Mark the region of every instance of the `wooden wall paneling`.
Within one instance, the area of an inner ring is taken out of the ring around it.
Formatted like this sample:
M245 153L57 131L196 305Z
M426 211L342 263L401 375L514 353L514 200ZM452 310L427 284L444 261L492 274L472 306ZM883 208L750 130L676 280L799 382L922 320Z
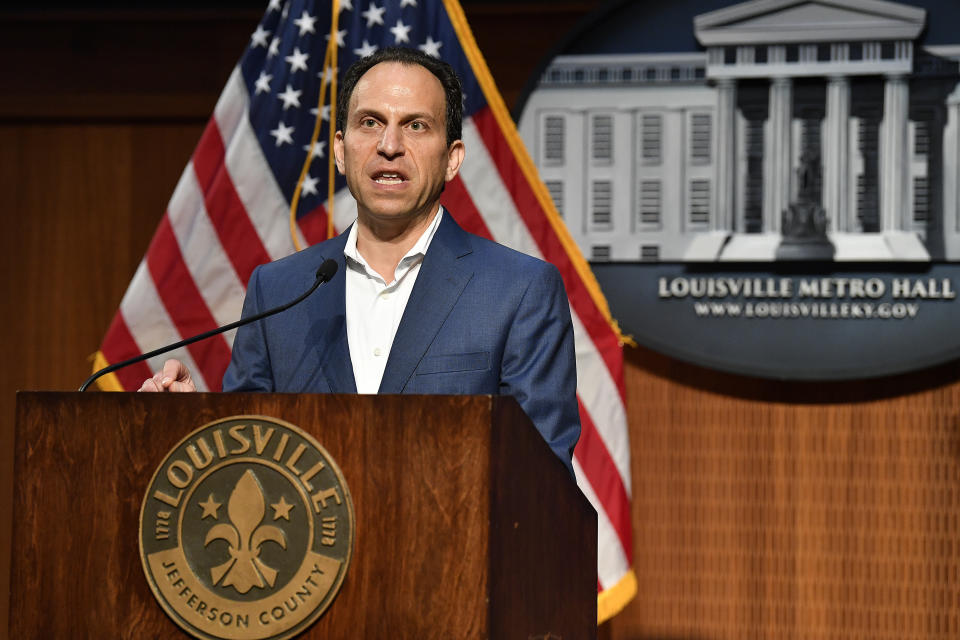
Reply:
M206 117L262 13L246 9L211 10L169 9L110 10L89 8L79 1L74 11L7 10L0 15L0 57L19 62L6 67L6 81L0 89L0 117L23 120L72 118L84 122L111 120L172 118L193 119Z
M869 638L953 638L960 632L960 616L955 605L960 595L960 383L956 363L905 376L830 385L794 384L729 376L678 363L642 349L628 352L627 382L633 458L635 566L640 584L639 596L611 624L613 638L633 639L674 638L798 638L865 640Z
M14 390L21 389L74 389L89 372L88 356L95 351L158 222L175 183L245 39L250 21L249 15L197 13L83 10L71 11L5 11L0 17L0 56L9 62L0 91L0 210L5 228L1 235L4 313L3 351L9 363L0 374L0 638L6 637L8 616Z
M0 205L6 229L0 242L4 274L2 296L5 307L4 353L8 364L0 370L0 425L0 513L10 514L12 427L16 389L75 389L90 372L88 356L95 351L144 252L173 187L202 129L201 124L112 124L0 123ZM8 596L10 516L0 518L0 622L5 633Z
M198 125L34 125L0 126L0 149L14 160L1 179L11 184L1 192L8 225L14 232L4 236L4 257L16 278L5 279L4 299L19 312L8 317L13 335L7 353L18 353L17 366L2 372L2 383L7 390L31 383L69 389L79 385L88 370L87 356L95 350L106 328L162 214L165 203L202 128Z

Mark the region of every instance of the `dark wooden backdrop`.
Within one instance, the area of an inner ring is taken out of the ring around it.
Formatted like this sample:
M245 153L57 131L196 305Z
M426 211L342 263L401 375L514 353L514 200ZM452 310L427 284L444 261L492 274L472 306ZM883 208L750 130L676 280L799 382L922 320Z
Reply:
M884 380L825 385L772 382L715 373L636 348L627 352L626 378L632 446L634 549L639 595L603 632L611 638L691 640L755 638L956 638L960 632L960 387L957 364ZM0 60L5 61L0 91L0 190L5 364L0 375L0 638L7 628L11 467L11 446L15 389L75 389L90 371L87 359L97 348L228 75L261 14L255 9L107 10L0 11ZM513 105L538 62L596 3L463 2L467 16L508 105Z

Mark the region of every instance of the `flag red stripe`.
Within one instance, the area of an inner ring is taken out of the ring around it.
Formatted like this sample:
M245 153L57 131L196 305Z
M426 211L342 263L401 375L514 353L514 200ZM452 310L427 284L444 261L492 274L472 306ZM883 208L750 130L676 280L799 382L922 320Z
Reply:
M215 118L211 118L194 153L193 164L199 186L204 195L207 214L241 282L246 285L254 268L270 261L270 257L252 223L227 171L224 144Z
M472 116L474 123L507 189L511 193L519 213L545 260L557 266L563 277L571 304L599 353L604 360L620 394L621 400L625 405L625 391L623 386L622 359L618 338L598 309L561 242L545 219L546 215L519 166L517 161L489 107L485 107Z
M128 328L121 312L117 311L102 343L101 350L105 358L111 365L138 355L141 353L140 349ZM138 389L144 380L148 379L152 374L146 362L140 362L118 370L115 373L124 389L131 390Z
M165 215L162 220L148 250L146 257L147 266L160 299L181 336L186 337L215 328L217 324L183 260L169 217ZM230 359L230 349L222 334L187 346L191 355L199 368L211 391L220 391L222 378Z
M469 232L488 239L493 239L492 235L483 218L466 188L459 174L454 179L447 183L441 198L442 204L456 220L459 225Z
M297 221L300 230L309 246L323 241L327 239L327 213L324 205L319 205L314 209L298 218Z
M580 408L582 428L581 440L577 447L580 452L578 458L584 471L598 495L608 515L626 513L626 530L621 522L617 532L621 540L630 536L629 519L629 501L621 478L605 444L583 404L578 397L578 404ZM443 195L444 206L452 212L463 227L472 233L491 239L492 235L459 176L448 184ZM626 546L625 553L630 549ZM617 504L618 499L623 501Z
M573 453L584 472L615 531L628 561L632 563L632 538L630 501L614 462L590 415L578 397L581 422L581 436Z

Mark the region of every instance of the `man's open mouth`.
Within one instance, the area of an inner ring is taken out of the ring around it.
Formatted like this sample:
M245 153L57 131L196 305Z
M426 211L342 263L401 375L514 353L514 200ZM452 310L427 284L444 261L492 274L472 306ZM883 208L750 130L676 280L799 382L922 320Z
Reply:
M404 177L400 174L395 172L379 172L373 176L374 181L379 184L388 185L394 185L402 183L404 181Z

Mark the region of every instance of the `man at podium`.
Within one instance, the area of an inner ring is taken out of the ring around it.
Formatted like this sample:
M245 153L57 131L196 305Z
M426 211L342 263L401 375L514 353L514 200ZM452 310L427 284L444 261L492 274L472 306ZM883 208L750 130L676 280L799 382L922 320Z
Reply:
M440 394L501 394L514 396L556 454L572 473L572 453L580 432L572 323L562 279L554 266L465 232L439 203L444 185L456 176L466 153L462 138L462 93L459 80L449 64L412 49L388 48L355 62L345 74L338 96L334 148L335 162L357 204L358 220L342 235L256 269L249 281L242 314L246 318L291 299L309 287L318 264L333 258L342 272L297 307L238 329L223 384L224 391ZM188 369L178 360L171 360L141 386L141 391L195 391Z

